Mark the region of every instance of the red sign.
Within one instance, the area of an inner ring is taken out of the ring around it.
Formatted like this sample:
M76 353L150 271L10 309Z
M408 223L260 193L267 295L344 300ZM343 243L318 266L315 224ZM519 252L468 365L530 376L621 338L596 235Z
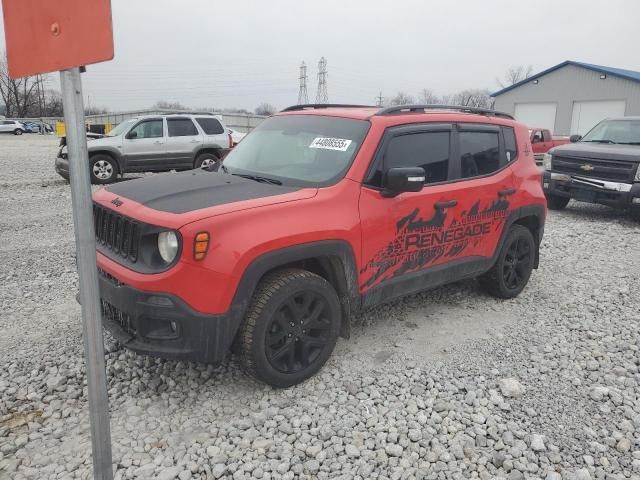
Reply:
M8 67L10 76L14 78L55 71L111 60L114 55L110 0L2 0L5 30Z

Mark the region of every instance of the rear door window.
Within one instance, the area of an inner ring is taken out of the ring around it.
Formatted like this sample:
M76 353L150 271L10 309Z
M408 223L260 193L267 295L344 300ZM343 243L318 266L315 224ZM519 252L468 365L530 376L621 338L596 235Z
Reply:
M187 118L171 118L167 120L169 138L170 137L193 136L198 135L198 131L191 119Z
M224 133L224 129L220 122L215 118L196 118L197 123L198 123L204 132L208 135L216 135Z
M498 132L476 131L460 131L459 136L461 171L461 178L470 178L490 174L500 169L500 145Z

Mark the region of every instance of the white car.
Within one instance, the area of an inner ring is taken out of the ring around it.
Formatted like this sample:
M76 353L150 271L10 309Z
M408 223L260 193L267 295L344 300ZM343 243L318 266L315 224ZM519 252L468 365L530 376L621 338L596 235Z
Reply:
M237 145L247 134L247 133L240 132L230 129L229 128L229 133L231 134L233 146Z
M13 120L0 120L0 133L12 133L16 135L21 135L27 131L26 127L20 122Z

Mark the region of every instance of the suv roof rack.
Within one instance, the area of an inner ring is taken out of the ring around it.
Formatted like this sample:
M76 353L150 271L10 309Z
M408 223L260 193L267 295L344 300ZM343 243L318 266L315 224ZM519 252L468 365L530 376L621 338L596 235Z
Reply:
M207 115L214 116L217 114L210 112L190 111L186 111L182 112L172 112L159 114L162 115L168 116L173 115Z
M378 116L389 115L402 112L415 113L420 112L424 113L425 110L444 110L459 111L465 113L471 113L515 120L513 116L507 113L483 108L466 106L445 105L431 104L419 105L421 104L412 104L410 105L400 105L387 107L382 109L375 114Z
M370 105L341 104L302 104L298 105L294 105L281 110L281 112L286 112L303 110L310 109L335 108L378 108Z

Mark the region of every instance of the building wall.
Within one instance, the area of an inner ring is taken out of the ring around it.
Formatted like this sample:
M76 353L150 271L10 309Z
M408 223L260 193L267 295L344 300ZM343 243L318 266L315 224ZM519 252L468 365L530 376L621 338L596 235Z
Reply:
M555 134L562 135L568 135L570 131L573 105L574 101L621 100L626 100L626 108L625 115L640 115L640 83L608 75L606 79L600 79L600 73L573 65L568 65L539 78L539 84L528 83L500 95L496 97L494 107L497 110L515 114L515 103L531 103L552 102L557 104L555 128Z

